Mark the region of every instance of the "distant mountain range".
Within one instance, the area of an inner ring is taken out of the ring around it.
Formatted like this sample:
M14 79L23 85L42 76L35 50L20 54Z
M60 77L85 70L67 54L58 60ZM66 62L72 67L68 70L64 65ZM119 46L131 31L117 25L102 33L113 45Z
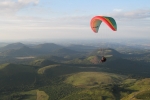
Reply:
M64 47L53 43L43 43L45 44L40 44L32 47L32 48L44 53L47 53L52 52L58 49L62 48Z
M83 52L87 52L92 51L98 47L91 46L81 45L77 45L73 44L68 46L67 47L67 48L73 50Z
M73 45L66 47L52 43L46 43L37 45L30 47L27 46L27 45L20 43L13 43L11 44L10 44L0 48L1 54L0 52L0 56L32 56L41 55L48 54L60 56L75 55L82 51L82 52L86 52L87 51L85 50L90 50L94 48L95 47L90 46L74 45L73 47ZM85 51L83 51L84 49Z

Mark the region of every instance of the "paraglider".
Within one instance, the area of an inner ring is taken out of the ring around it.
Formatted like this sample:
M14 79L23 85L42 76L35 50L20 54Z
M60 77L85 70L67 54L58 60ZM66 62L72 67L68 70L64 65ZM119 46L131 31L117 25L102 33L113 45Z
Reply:
M92 32L98 33L99 29L100 26L103 21L109 28L110 28L114 31L117 31L117 26L116 22L112 17L102 16L96 16L92 18L90 23L91 29L94 31ZM106 60L106 59L103 55L102 58L100 61L101 62L105 62Z
M106 25L108 25L113 31L117 31L117 25L115 21L112 17L100 16L96 16L92 18L91 21L90 25L92 29L95 33L98 33L99 28L102 22L106 23Z

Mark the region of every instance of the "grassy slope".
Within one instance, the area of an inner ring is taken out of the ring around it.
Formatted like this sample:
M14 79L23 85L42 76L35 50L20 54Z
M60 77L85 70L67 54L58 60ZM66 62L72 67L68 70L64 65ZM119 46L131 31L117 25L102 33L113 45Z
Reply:
M146 78L144 79L138 80L134 82L133 82L131 86L127 87L129 89L134 91L130 94L122 98L121 100L131 100L129 99L133 100L137 100L140 99L145 100L149 100L150 98L150 78Z
M53 64L56 64L56 62L50 60L44 59L38 59L33 61L30 63L30 64L34 66L43 66L41 67L46 66Z
M104 88L104 90L100 88L96 88L98 89L87 89L80 91L81 92L71 94L61 99L62 100L116 100L112 93L108 90L105 90Z
M30 90L32 91L19 92L13 93L7 96L2 96L1 99L6 100L48 100L49 98L49 97L44 91L36 90Z
M36 73L40 74L44 74L44 72L48 69L59 66L58 64L56 65L51 65L43 67L37 70L39 71Z
M11 92L17 90L25 90L29 88L30 87L34 86L34 84L36 81L36 73L33 67L26 65L17 64L13 64L7 63L8 64L4 64L0 66L0 91L5 91ZM0 92L1 93L3 92Z
M49 96L43 91L41 91L37 90L37 99L35 100L48 100L49 98Z
M81 72L79 73L73 74L68 77L65 81L65 83L67 83L71 84L75 86L87 87L91 87L96 86L102 84L113 84L118 83L125 78L124 76L112 74L111 73L95 72Z
M64 82L68 84L71 84L77 88L81 88L83 89L77 92L73 92L72 94L68 95L61 100L80 100L78 99L85 100L116 100L116 98L114 94L113 93L113 89L114 85L119 83L126 77L124 76L110 73L98 72L81 72L73 74L72 74L68 76Z

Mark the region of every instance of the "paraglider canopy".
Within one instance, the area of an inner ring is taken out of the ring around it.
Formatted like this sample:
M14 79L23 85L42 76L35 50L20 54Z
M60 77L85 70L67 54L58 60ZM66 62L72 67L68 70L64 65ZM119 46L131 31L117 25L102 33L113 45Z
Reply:
M108 26L114 31L118 30L117 29L117 25L116 22L112 17L102 16L96 16L92 18L90 24L91 27L94 32L97 33L102 22L103 22Z

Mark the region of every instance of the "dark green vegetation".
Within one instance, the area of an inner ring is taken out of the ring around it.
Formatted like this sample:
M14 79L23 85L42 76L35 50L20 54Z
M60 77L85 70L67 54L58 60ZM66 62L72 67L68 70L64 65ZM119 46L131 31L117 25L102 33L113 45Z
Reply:
M37 45L27 45L20 43L13 43L0 48L0 100L139 100L137 99L145 100L149 100L150 98L150 50L142 51L136 49L134 53L134 49L130 50L131 53L129 55L129 48L126 53L124 48L123 50L123 54L111 48L103 49L99 49L95 47L82 45L78 45L62 46L56 44L50 43L41 44ZM101 57L103 53L107 59L106 63L99 63ZM118 49L121 51L121 48Z

